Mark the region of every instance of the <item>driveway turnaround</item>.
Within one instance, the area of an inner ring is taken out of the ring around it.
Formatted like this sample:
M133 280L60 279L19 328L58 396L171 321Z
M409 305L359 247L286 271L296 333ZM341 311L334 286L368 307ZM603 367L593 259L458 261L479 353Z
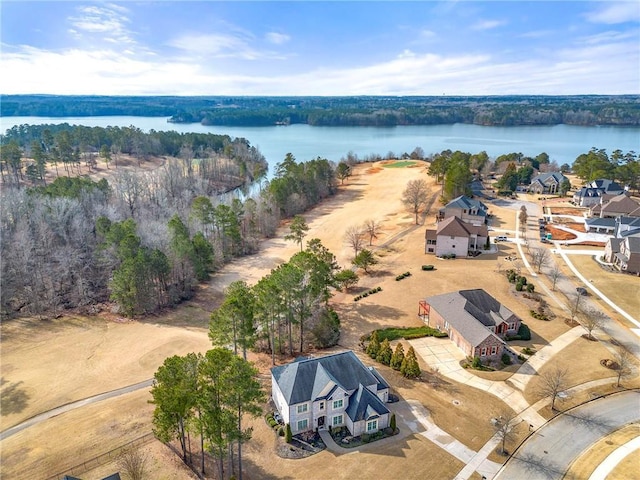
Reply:
M447 338L424 337L409 341L418 355L422 357L427 364L444 376L463 384L483 390L499 398L512 407L519 415L523 419L537 428L544 423L545 419L532 409L520 391L503 382L487 380L476 376L466 370L460 365L460 361L464 359L464 354Z
M572 463L580 454L597 441L628 424L640 421L640 391L634 390L614 394L583 404L555 417L531 435L504 465L495 478L499 480L549 480L562 479Z

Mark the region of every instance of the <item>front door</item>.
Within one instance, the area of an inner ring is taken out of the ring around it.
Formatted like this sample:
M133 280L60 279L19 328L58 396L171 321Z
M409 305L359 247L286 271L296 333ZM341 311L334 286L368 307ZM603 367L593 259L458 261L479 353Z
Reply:
M320 416L318 419L318 429L324 429L325 423L325 416Z

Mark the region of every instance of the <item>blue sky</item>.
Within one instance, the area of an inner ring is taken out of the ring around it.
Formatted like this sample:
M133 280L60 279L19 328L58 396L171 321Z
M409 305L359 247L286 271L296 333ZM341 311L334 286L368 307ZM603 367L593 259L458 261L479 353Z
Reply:
M375 95L640 94L640 1L493 1L325 2L157 1L93 2L4 0L0 2L1 26L0 93L17 93L135 95Z

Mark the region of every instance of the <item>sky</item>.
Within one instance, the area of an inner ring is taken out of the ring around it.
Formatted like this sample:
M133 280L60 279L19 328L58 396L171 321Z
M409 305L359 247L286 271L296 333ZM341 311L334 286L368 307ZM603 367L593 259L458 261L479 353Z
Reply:
M292 95L505 95L640 94L640 1L463 1L303 1L283 2L261 1L127 1L121 2L0 0L0 94L191 95Z

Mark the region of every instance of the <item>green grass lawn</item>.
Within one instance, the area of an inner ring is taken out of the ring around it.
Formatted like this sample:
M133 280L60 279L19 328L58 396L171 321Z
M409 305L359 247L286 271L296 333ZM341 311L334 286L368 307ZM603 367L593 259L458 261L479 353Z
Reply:
M446 337L447 334L436 329L426 326L421 327L394 327L376 330L380 341L387 339L390 341L403 338L406 340L429 336L442 337ZM368 337L364 339L368 341Z
M413 161L396 161L396 162L385 164L383 164L383 167L388 168L402 168L406 167L415 166L417 162Z

